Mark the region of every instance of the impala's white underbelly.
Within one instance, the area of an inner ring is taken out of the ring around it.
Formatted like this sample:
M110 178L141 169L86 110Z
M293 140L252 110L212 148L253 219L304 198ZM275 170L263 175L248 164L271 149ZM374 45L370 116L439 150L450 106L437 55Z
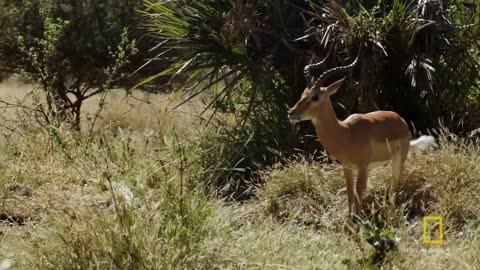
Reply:
M369 163L367 170L369 171L374 168L387 165L390 161L391 160L387 160L385 161L380 161ZM347 165L341 164L345 167L351 170L356 173L357 171L358 173L358 167L356 165L352 165L346 164Z

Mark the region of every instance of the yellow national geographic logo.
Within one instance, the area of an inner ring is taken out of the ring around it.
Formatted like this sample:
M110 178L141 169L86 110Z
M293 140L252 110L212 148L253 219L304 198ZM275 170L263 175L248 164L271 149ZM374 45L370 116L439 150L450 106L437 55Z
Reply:
M423 219L423 243L426 244L442 244L443 242L443 218L440 216L425 216ZM427 235L428 232L427 229L429 227L433 228L432 224L438 224L438 234L436 239L429 238Z

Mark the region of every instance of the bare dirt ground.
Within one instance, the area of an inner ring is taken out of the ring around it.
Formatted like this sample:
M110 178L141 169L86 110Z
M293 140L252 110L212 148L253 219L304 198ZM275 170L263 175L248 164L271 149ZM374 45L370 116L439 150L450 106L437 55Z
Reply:
M14 101L18 98L22 98L26 96L32 88L34 86L21 80L19 76L14 75L7 79L1 82L0 83L0 99L8 101Z

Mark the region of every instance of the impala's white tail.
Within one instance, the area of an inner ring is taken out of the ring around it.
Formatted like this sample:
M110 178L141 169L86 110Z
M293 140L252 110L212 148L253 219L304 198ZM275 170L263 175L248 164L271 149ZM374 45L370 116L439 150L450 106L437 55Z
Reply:
M11 268L12 267L12 263L11 261L7 259L8 260L2 260L4 261L0 262L0 270L7 270Z
M432 136L428 136L424 135L414 140L410 141L410 151L414 153L424 151L432 147L438 147L434 137Z

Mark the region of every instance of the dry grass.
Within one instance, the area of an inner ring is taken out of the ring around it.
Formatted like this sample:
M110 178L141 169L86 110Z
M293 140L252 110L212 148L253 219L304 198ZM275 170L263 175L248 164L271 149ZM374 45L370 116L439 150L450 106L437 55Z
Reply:
M421 155L411 156L407 162L405 171L400 184L395 206L391 207L384 201L386 182L391 176L391 166L381 166L373 171L364 203L366 210L363 217L379 225L395 232L400 239L397 250L389 254L383 264L399 268L406 267L416 269L423 267L433 267L433 269L455 269L459 264L465 269L475 269L479 264L478 256L474 256L480 243L480 170L480 146L478 142L463 140L444 132L441 136L441 149ZM296 161L286 167L269 171L265 177L265 184L259 189L256 204L263 205L253 210L262 215L286 223L293 221L304 226L313 225L321 233L325 228L334 231L339 231L341 222L345 219L347 209L343 175L339 167L324 166L303 161ZM422 244L422 217L427 216L442 216L444 223L444 234L445 244L438 246L430 246Z
M348 205L344 202L345 190L341 170L339 166L312 164L305 161L298 161L290 164L283 168L266 171L263 176L265 184L257 192L257 199L253 204L259 204L263 206L263 214L270 216L282 221L288 220L292 220L304 225L315 225L316 227L333 229L339 226L347 213L343 210Z
M100 121L99 126L108 126L115 132L120 128L125 135L134 136L144 136L155 133L164 135L174 127L179 136L184 137L195 137L199 132L199 124L200 116L205 106L204 101L202 96L189 101L182 107L172 110L182 99L176 100L174 94L155 94L138 91L134 91L128 95L124 90L118 89L113 91L108 96L106 107L100 114ZM84 105L84 113L88 119L95 111L98 105L100 97L96 97L91 99ZM201 115L208 118L209 113Z
M266 269L363 268L374 249L368 244L363 233L350 235L343 232L342 227L347 210L343 178L339 166L314 164L301 160L294 161L283 167L273 168L263 173L264 184L257 189L257 198L243 205L227 205L221 201L205 197L188 183L190 171L179 171L177 151L160 153L147 149L133 151L127 159L108 157L108 167L102 164L101 150L90 157L83 152L84 146L71 144L70 154L76 157L76 163L65 161L61 153L52 150L45 159L45 148L36 141L49 139L38 134L7 145L2 162L1 183L3 212L11 216L24 216L22 224L0 225L2 229L0 256L13 259L19 269L98 268L191 268L214 269L219 268ZM478 197L480 193L479 150L478 145L444 141L440 150L409 159L394 212L384 226L399 238L396 249L387 253L381 264L387 269L431 267L435 269L456 269L460 265L465 269L473 269L479 262L475 252L480 246ZM390 166L374 169L366 199L372 205L367 215L374 221L392 211L379 200L383 195L386 177L390 177ZM421 219L423 215L442 215L445 219L445 244L437 246L422 245ZM131 188L135 196L134 204L115 211L104 173L108 172L112 181L124 183ZM123 151L121 142L113 140L108 151ZM179 184L182 177L185 183L181 194ZM167 165L168 161L174 161L172 166ZM70 142L66 133L65 142Z
M179 136L184 137L195 138L200 132L199 123L211 116L210 111L203 112L208 94L200 95L185 103L182 107L174 109L176 105L183 101L183 97L178 98L173 94L156 94L134 90L128 93L123 89L111 89L105 101L106 106L100 113L96 128L109 129L118 135L122 132L124 136L129 136L144 139L153 135L162 137L174 128ZM20 103L29 106L33 105L32 92L35 86L25 81L21 77L14 75L0 83L0 100L12 104ZM5 129L18 126L19 115L23 115L18 107L10 106L0 103L0 111L1 117L0 132L4 133ZM97 95L85 101L81 112L83 119L81 125L83 130L88 130L90 120L96 112L100 102L101 96Z

